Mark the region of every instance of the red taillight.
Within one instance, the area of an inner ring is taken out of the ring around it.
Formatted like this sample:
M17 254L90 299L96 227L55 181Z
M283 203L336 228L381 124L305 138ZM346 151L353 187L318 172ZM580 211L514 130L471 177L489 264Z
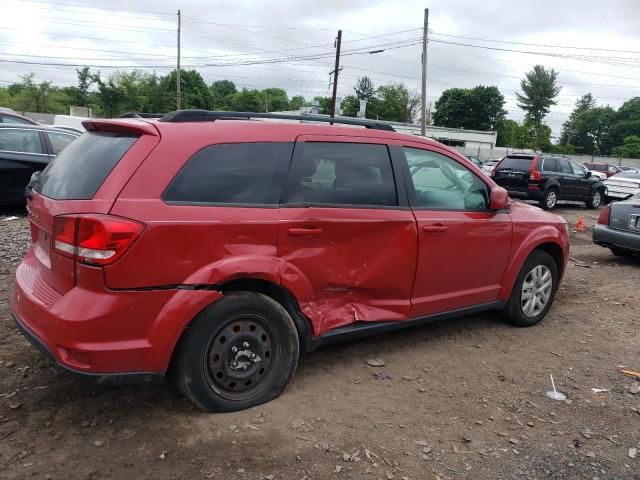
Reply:
M605 225L609 225L610 219L611 208L610 206L606 206L601 212L598 218L598 224Z
M124 253L138 237L144 229L144 225L135 221L107 215L66 215L55 217L53 232L53 248L56 253L74 259L79 262L94 265L106 265L114 262L121 257Z
M531 165L530 171L530 175L529 179L532 181L539 181L541 180L541 176L540 172L536 169L537 165L538 157L534 157L534 158Z

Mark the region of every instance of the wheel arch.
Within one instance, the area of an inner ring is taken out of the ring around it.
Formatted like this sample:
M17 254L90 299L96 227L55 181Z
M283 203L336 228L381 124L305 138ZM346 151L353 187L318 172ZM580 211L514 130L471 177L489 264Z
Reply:
M301 354L312 350L315 348L312 322L302 313L294 295L288 289L283 286L267 280L248 277L243 278L237 278L218 286L219 291L223 294L242 291L249 292L260 293L271 298L283 306L292 318L298 332Z

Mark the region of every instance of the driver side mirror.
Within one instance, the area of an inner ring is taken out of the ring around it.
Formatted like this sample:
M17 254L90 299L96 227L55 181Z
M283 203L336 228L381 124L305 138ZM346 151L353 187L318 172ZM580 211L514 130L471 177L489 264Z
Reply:
M497 211L505 209L510 202L510 199L507 192L504 188L500 187L495 187L491 190L490 197L490 204L489 206L490 210Z
M592 176L592 172L587 170L585 173L585 178L590 178Z

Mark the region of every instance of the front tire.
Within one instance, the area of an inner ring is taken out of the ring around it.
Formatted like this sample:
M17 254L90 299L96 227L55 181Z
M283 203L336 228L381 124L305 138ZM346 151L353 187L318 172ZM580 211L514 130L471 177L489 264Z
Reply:
M250 292L232 292L209 306L192 321L180 341L174 359L175 381L180 392L202 410L213 412L223 412L243 410L272 400L281 394L295 373L299 355L299 342L296 327L288 312L281 305L271 298L262 294Z
M597 190L587 199L586 204L587 208L594 209L596 209L600 207L603 202L603 194L601 190Z
M558 197L558 191L554 188L550 188L545 192L544 196L540 202L541 207L546 210L552 210L557 205Z
M558 286L558 268L553 258L546 252L537 250L530 255L525 262L516 280L508 302L503 311L506 320L515 326L524 327L533 326L542 320L552 305Z

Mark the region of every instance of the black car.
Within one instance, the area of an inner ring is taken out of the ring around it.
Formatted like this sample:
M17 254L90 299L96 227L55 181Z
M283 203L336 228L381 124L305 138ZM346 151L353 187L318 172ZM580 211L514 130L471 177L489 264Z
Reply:
M593 229L593 242L599 245L608 248L617 256L630 256L634 254L640 254L640 192L632 197L624 201L615 202L603 209L599 217L598 222Z
M33 173L44 169L49 162L65 147L80 135L79 134L39 125L0 124L0 205L21 205L25 203L24 191Z
M526 198L538 201L543 209L553 209L559 200L581 201L585 202L588 208L599 208L605 196L606 188L603 182L592 176L590 171L565 157L555 156L548 156L517 154L507 156L495 167L492 177L496 183L506 189L511 197L518 198Z

